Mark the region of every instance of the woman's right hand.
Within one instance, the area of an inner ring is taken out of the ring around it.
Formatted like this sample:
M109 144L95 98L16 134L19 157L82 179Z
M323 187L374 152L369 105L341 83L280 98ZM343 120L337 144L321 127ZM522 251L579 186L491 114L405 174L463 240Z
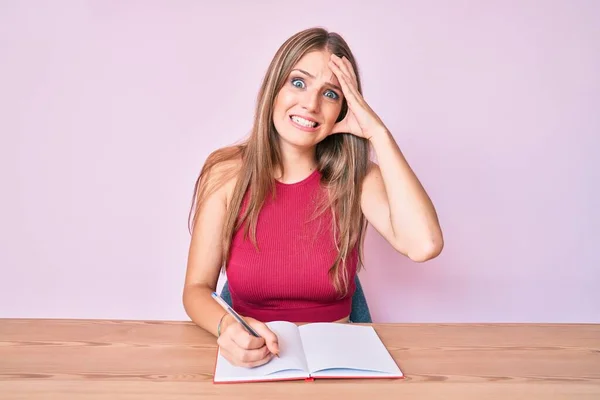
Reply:
M226 315L221 324L221 333L217 341L220 347L221 353L231 364L249 368L256 367L265 364L271 360L274 356L279 354L279 349L277 336L263 323L255 319L248 317L243 317L245 320L261 337L254 337L245 330L242 325L233 319L230 315Z

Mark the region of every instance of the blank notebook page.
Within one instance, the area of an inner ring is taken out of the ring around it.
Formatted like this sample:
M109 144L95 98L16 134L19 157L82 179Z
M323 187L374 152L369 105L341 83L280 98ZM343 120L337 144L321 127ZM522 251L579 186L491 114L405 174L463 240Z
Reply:
M325 323L317 323L300 326L300 333L307 358L309 370L313 372L329 369L353 369L367 372L365 376L370 371L378 374L402 376L402 373L372 327L347 324Z

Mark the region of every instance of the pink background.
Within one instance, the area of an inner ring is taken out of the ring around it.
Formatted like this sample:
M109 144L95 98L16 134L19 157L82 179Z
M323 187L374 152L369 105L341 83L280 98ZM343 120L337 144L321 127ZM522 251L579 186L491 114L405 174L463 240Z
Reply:
M285 38L306 27L320 25L342 33L352 46L362 69L366 99L388 125L437 206L447 243L440 258L418 265L397 254L372 230L367 241L367 269L361 275L375 321L495 322L600 322L600 258L595 247L600 238L600 72L600 1L317 1L288 2L204 1L10 1L0 2L0 180L2 187L0 214L0 317L187 319L180 301L189 241L186 222L194 181L208 152L243 137L250 128L256 92L272 55Z

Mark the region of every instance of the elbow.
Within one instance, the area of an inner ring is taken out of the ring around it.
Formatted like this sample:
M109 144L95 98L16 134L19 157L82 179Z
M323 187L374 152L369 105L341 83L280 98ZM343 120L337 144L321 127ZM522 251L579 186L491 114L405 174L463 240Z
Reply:
M198 301L198 292L201 287L199 285L187 284L184 287L182 294L182 303L184 310L188 316L188 317L192 318L193 310Z
M191 302L190 297L190 291L187 287L183 289L182 298L182 304L185 312L187 316L191 318L190 306Z
M410 251L409 250L407 255L411 260L418 263L422 263L430 260L435 258L442 252L444 245L443 239L440 234L439 238L429 239L431 240L424 241Z

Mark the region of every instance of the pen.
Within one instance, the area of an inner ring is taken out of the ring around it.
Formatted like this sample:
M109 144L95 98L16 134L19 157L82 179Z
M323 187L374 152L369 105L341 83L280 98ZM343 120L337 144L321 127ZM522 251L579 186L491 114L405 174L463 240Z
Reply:
M215 300L221 305L221 307L242 325L248 333L255 337L261 337L243 318L224 301L216 292L212 292L211 296Z

